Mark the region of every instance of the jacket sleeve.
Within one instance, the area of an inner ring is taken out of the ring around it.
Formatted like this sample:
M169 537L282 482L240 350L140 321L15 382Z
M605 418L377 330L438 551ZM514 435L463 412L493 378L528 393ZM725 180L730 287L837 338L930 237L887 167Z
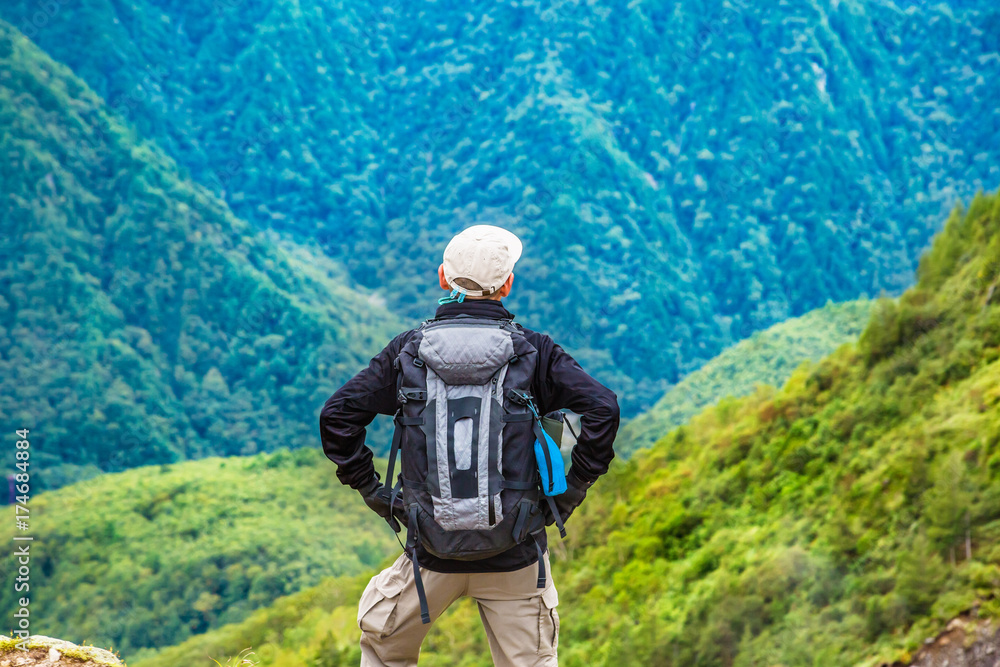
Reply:
M337 475L341 482L354 488L364 485L375 475L372 450L365 445L366 428L378 414L393 415L396 411L396 374L394 363L409 332L405 332L392 340L382 351L372 358L368 366L352 378L327 400L321 412L319 421L323 450L327 457L337 465Z
M588 483L592 483L607 471L614 456L613 445L620 421L620 411L615 393L587 374L573 357L546 335L541 335L536 387L538 406L542 414L561 409L569 409L581 416L581 430L578 441L571 454L571 472Z

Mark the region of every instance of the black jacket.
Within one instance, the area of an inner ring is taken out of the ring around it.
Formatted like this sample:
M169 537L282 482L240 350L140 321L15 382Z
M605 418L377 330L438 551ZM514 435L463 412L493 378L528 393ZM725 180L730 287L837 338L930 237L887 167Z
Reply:
M573 448L571 469L578 477L591 482L606 472L614 456L613 445L620 418L616 395L585 372L576 361L547 335L522 328L524 335L539 353L532 389L540 414L566 408L582 416L578 444ZM374 476L373 453L364 443L366 428L378 414L393 415L397 411L395 359L412 334L412 329L397 336L371 360L369 366L353 377L326 402L319 419L324 452L337 466L337 475L341 482L355 488L362 486ZM441 572L490 572L515 570L538 561L534 544L529 540L501 554L478 561L439 560L418 547L417 556L422 567ZM498 300L477 300L439 305L435 317L442 318L463 314L495 318L514 318Z

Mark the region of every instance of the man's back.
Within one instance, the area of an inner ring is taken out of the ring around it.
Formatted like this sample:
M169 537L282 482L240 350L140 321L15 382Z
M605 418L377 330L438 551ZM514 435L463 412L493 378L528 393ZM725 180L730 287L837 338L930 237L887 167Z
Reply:
M539 412L545 414L556 410L567 409L581 415L581 433L573 451L571 472L590 483L606 472L614 455L612 445L618 426L618 406L615 394L587 374L578 363L547 335L520 327L526 339L538 352L532 389ZM356 488L368 481L374 473L371 450L363 446L364 428L378 414L393 415L398 408L396 386L398 372L394 367L394 361L416 330L409 330L398 335L373 359L368 368L347 383L327 401L320 418L324 452L338 465L337 474L342 482ZM441 572L493 572L513 570L534 563L537 558L535 546L527 541L497 556L477 561L447 560L434 557L418 546L419 561L422 566ZM514 319L513 315L499 301L473 300L439 305L434 318L451 318L463 315L501 319ZM367 414L372 416L361 423Z
M476 599L496 666L557 666L558 596L550 572L544 526L569 517L613 459L613 443L620 420L616 395L584 372L577 362L548 336L508 322L514 317L498 300L511 292L514 265L521 253L521 241L507 230L480 224L463 231L448 244L438 273L441 288L452 291L435 312L437 324L400 334L326 402L319 419L324 453L337 464L338 479L359 491L367 504L398 531L402 522L408 531L405 551L392 566L373 577L361 598L358 615L363 667L410 667L416 665L421 643L431 623L458 598L468 596ZM540 415L564 409L580 414L581 425L565 487L542 489L540 474L529 452L542 452L549 462L546 475L551 479L552 452L546 452ZM365 440L366 428L378 414L397 415L387 481L381 483ZM464 325L483 319L496 321L508 335L474 336ZM508 390L498 390L508 371L519 360L514 341L532 362L515 367ZM460 445L456 443L454 432L460 419L482 420L474 437L464 423ZM394 488L391 478L396 454L402 452L405 473ZM485 521L454 515L472 509L482 512L484 494L490 511ZM481 446L495 469L470 466ZM441 332L450 330L469 339L441 343ZM429 330L437 329L427 350L434 359L421 358ZM427 413L431 401L442 401L456 409L444 411L436 402L433 416ZM481 383L490 372L497 389L490 394ZM449 380L453 364L470 367ZM495 505L494 485L499 485L500 506ZM462 530L481 532L465 541ZM515 460L500 461L504 451ZM456 496L450 484L463 488ZM403 359L411 365L402 373Z

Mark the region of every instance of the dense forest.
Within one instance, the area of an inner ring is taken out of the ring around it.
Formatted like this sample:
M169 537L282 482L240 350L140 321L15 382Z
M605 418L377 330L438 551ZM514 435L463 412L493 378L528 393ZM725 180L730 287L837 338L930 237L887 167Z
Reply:
M374 521L358 494L337 482L332 464L315 447L246 457L218 458L152 466L98 476L39 496L35 504L38 570L33 576L39 592L33 599L35 617L50 633L115 647L134 660L152 648L169 646L216 627L243 620L252 610L315 584L330 574L350 574L370 569L399 548L386 525ZM818 357L860 334L873 302L834 304L759 332L687 377L648 414L633 420L614 447L624 457L723 397L749 393L761 385L780 385L802 361ZM12 604L13 587L0 580L0 608ZM15 530L9 525L0 526L0 539L11 539Z
M653 407L625 423L620 430L615 442L616 455L629 456L638 448L650 445L663 433L684 424L705 408L727 397L738 397L751 394L758 385L782 386L795 369L805 361L818 361L843 344L855 341L866 326L875 300L860 300L838 304L829 304L799 317L789 319L759 332L725 350L702 367L686 376L666 393Z
M349 0L147 0L74 3L7 0L0 14L89 84L117 116L163 148L194 180L211 189L252 225L319 242L357 284L369 289L402 317L414 320L430 313L440 250L453 231L471 222L500 222L520 233L528 244L510 306L528 325L549 331L619 393L627 416L654 403L671 384L750 332L835 301L899 292L909 284L919 254L955 200L1000 184L1000 124L994 86L1000 75L1000 11L991 0L947 4L849 0L814 3L750 3L739 0L669 3L634 2L618 9L588 2L457 2L371 4Z
M54 62L9 25L0 22L0 226L4 241L0 269L0 383L14 391L0 391L0 412L19 428L33 428L33 489L57 486L104 472L213 454L250 454L286 446L316 446L318 439L316 415L324 400L397 332L401 323L365 292L349 287L343 271L309 247L278 244L233 216L224 202L181 176L173 161L119 120L64 66Z
M132 659L144 648L168 646L215 627L243 620L252 610L313 585L328 575L366 572L399 548L387 525L372 522L372 514L357 493L339 483L330 462L315 448L242 457L216 458L146 467L101 476L32 498L32 617L45 634L114 647ZM0 609L15 608L14 569L5 567L0 578ZM0 537L9 542L16 532L11 521L0 526Z
M254 647L264 667L331 667L358 663L356 600L370 577L399 547L319 451L316 417L322 402L396 333L431 314L439 292L434 272L447 239L465 225L490 221L511 228L526 241L508 306L526 326L546 331L618 394L627 417L613 466L569 524L569 540L550 539L562 618L562 664L715 667L876 665L901 660L961 611L1000 620L1000 195L971 195L1000 186L1000 9L988 0L899 6L887 0L759 4L736 0L604 6L588 2L359 3L352 0L94 0L87 3L0 1L0 234L0 413L32 435L33 614L47 633L115 647L137 667L197 666ZM486 667L489 653L474 607L467 600L449 612L428 637L421 665ZM387 422L369 429L369 445L384 452ZM11 572L3 570L0 606L12 607Z
M1000 620L1000 392L1000 196L977 196L966 211L956 210L920 265L918 284L897 300L881 300L857 344L844 346L820 362L797 370L782 389L761 388L748 398L723 400L612 469L568 522L569 540L552 539L554 576L560 594L560 663L570 667L614 665L708 667L847 665L875 666L903 660L962 611ZM254 647L264 666L329 667L358 664L356 602L368 576L334 579L256 612L243 623L223 627L137 663L134 667L171 667ZM440 620L426 640L420 663L431 667L487 667L489 654L477 614L467 600Z

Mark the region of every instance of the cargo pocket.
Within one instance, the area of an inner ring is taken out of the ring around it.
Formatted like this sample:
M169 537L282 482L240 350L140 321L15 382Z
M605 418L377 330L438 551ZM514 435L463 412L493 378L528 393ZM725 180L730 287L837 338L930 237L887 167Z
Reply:
M543 656L550 655L555 655L558 646L559 618L557 610L558 602L558 594L555 586L551 586L539 597L539 655Z
M372 578L361 597L359 604L358 623L359 627L364 633L373 635L381 639L389 635L394 631L396 624L396 611L403 584L393 567Z

